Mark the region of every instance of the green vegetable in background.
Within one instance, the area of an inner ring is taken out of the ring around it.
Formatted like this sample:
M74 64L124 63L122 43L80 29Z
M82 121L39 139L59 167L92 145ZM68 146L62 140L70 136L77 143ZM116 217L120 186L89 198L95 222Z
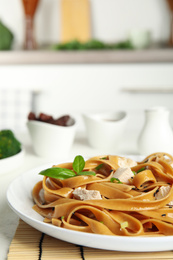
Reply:
M12 131L10 130L3 130L1 131L0 132L0 159L6 158L14 155L20 152L21 150L21 144L15 137Z
M65 168L55 167L49 168L40 172L39 174L42 175L49 177L61 179L62 180L76 176L83 175L96 175L96 173L91 171L83 171L85 164L84 158L80 155L79 155L77 156L76 156L73 162L73 170L72 170Z
M97 50L109 48L110 47L103 42L95 39L93 39L89 41L83 44L82 44L84 51L85 49L88 50Z
M65 43L61 43L53 46L53 49L58 50L77 50L81 49L81 43L79 41L75 40L73 41L72 41Z
M108 50L125 49L133 49L133 47L130 41L128 40L120 42L109 44L105 43L102 41L95 39L91 39L90 41L83 43L77 40L70 41L66 43L62 43L56 44L52 46L52 49L57 50Z
M12 45L13 39L14 37L12 32L0 21L0 50L10 50Z
M134 49L133 45L132 44L128 39L127 41L123 41L113 44L112 45L112 49Z

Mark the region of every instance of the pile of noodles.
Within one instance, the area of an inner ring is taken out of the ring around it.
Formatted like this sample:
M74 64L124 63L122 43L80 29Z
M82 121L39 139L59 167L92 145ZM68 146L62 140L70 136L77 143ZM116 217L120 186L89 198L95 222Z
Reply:
M43 176L43 181L38 182L33 189L32 194L35 203L34 210L44 217L44 221L60 227L77 231L109 235L128 236L166 236L173 235L173 206L168 205L173 199L173 169L171 165L173 158L171 155L164 153L157 153L150 155L140 162L135 166L130 169L135 172L144 167L146 168L132 177L129 184L126 184L110 181L114 172L119 168L118 163L118 156L95 157L91 158L85 162L85 171L95 171L97 175L82 175L73 177L63 180ZM72 192L79 187L89 190L98 190L103 198L101 199L84 201L75 199ZM170 189L169 193L161 199L156 199L155 197L161 186L168 186L169 184ZM72 169L72 162L59 165L52 166ZM102 163L102 167L96 167Z

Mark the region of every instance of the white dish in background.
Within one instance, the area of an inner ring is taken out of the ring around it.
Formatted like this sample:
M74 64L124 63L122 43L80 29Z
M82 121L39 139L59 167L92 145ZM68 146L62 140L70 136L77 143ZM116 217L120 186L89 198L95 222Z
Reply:
M127 124L127 113L124 111L115 111L113 112L97 113L87 114L83 114L84 123L85 123L86 130L88 141L91 147L98 148L109 149L110 153L116 151L117 147L120 143L122 139L126 124Z
M152 34L151 36L151 31L146 29L134 29L129 32L129 39L132 44L134 48L139 49L143 49L149 47L149 46L151 42Z
M36 168L21 175L14 180L10 185L7 192L7 197L9 205L18 216L27 223L38 230L47 234L51 236L68 242L76 244L100 249L121 251L136 252L145 252L160 251L173 250L173 236L155 237L133 237L113 236L93 234L83 232L79 232L62 228L43 222L43 217L42 217L32 209L33 203L31 192L34 186L38 181L42 180L43 176L37 174L42 170L53 166L49 164ZM138 160L138 158L132 156L128 156L135 160Z
M22 147L22 150L18 153L15 155L2 159L0 159L0 175L2 175L12 170L16 169L22 165L24 157L24 150Z
M35 152L38 156L53 159L57 158L62 159L67 158L74 140L76 131L76 122L74 119L74 124L69 126L61 126L43 122L31 120L27 121L27 125L31 138L33 147Z

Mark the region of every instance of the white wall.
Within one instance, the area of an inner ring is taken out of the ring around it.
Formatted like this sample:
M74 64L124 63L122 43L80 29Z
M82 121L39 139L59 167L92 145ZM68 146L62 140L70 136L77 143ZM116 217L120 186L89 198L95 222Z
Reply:
M149 107L156 106L166 106L173 111L173 93L159 93L160 90L167 88L173 90L173 64L116 64L74 65L70 65L36 65L0 66L0 74L1 80L0 89L9 89L9 97L11 94L11 90L17 89L30 90L40 90L36 104L36 112L44 112L56 116L64 114L70 114L77 116L80 123L80 127L82 128L81 114L86 112L99 111L105 111L126 110L130 116L128 129L139 129L143 123L144 117L144 110ZM123 88L135 88L139 91L144 88L153 89L158 93L152 94L146 93L136 93L122 92ZM171 122L173 126L173 112ZM0 114L5 114L1 110ZM4 102L2 107L4 110Z
M0 88L16 89L17 88L28 90L41 90L43 97L43 102L41 102L41 109L53 113L73 111L71 112L80 112L97 110L132 109L145 109L149 106L156 105L166 105L173 110L173 101L172 103L173 94L159 94L159 90L169 89L173 89L173 64L91 64L75 65L71 64L71 65L16 65L0 66L0 71L1 83ZM155 89L158 94L152 94L148 95L144 93L136 93L122 92L123 88L135 88L140 91L140 89Z
M129 30L136 28L151 30L154 41L163 41L168 38L170 25L170 16L168 7L165 0L90 0L91 6L92 37L107 41L118 41L127 37ZM35 24L37 40L40 44L52 42L56 42L60 40L60 0L40 0L40 4L37 12ZM24 21L22 2L21 0L0 0L0 18L8 25L15 35L15 47L22 47L24 27L23 19Z
M73 112L79 114L86 111L123 109L129 111L139 111L138 118L134 117L130 123L130 127L137 126L142 117L144 109L149 106L158 105L166 106L173 111L173 104L172 100L173 94L131 94L122 92L122 87L162 88L173 88L173 64L117 64L109 64L97 65L72 65L18 66L0 66L0 75L1 81L0 88L7 88L40 89L42 90L38 104L38 110L56 115L60 113L66 113ZM117 41L126 38L129 30L133 28L143 28L151 30L155 41L164 41L168 39L170 26L170 17L168 7L165 0L90 0L91 6L92 37L107 41ZM48 42L56 42L60 40L60 0L40 0L40 4L38 10L35 23L37 39L40 44ZM23 18L22 0L0 0L0 17L11 29L15 35L15 48L21 48L23 41Z

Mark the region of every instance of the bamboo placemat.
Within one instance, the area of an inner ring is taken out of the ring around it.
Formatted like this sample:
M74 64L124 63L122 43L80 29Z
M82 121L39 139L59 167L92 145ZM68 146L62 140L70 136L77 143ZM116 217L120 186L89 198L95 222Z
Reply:
M135 260L139 259L146 260L151 260L156 259L161 260L165 260L173 259L173 251L159 252L154 252L138 253L128 252L110 251L91 248L76 245L53 238L36 230L21 220L20 219L19 224L14 237L12 241L10 246L7 260L70 260L94 260L98 259L100 260L104 259L111 260L115 259L118 260Z

